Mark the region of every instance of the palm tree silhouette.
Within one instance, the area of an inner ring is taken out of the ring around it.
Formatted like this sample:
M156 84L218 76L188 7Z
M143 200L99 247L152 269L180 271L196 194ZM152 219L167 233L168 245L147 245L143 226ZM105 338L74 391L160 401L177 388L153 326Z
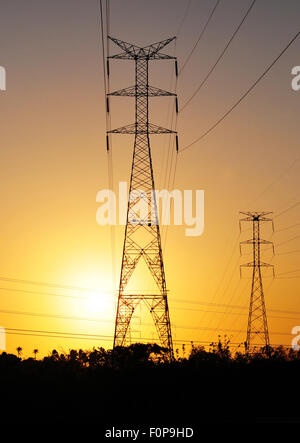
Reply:
M37 353L40 351L38 349L34 349L33 352L35 360L36 360Z
M20 358L22 351L22 347L18 346L16 349L18 354L19 359Z

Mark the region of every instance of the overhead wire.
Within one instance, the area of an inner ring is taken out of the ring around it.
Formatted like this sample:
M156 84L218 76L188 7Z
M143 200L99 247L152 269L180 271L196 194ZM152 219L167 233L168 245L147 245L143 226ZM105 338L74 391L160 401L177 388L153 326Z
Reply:
M186 7L184 11L183 17L178 27L176 34L175 34L177 38L178 38L181 32L185 21L188 15L189 10L192 2L192 0L188 0Z
M171 189L174 189L176 175L178 156L178 152L176 152L174 166L173 165L173 161L174 153L173 155L174 147L174 143L171 142L171 136L169 139L168 157L167 160L167 171L166 175L167 179L165 183L167 184L167 188L168 190L171 182L172 184ZM198 38L182 67L179 71L178 76L180 75L189 61L192 56L204 33L209 23L210 22L217 7L221 0L217 0L217 1L210 14L205 24L203 29L202 29ZM178 37L181 30L184 22L187 16L187 13L191 4L190 0L186 9L181 23L178 29L176 36ZM165 229L163 243L163 247L164 249L167 239L168 225ZM174 106L173 108L171 122L171 130L172 128L174 113ZM176 112L175 123L175 131L177 126L177 118L178 116ZM175 94L177 90L177 76L175 82ZM169 157L170 159L170 167L168 168Z
M170 189L170 187L172 171L176 171L178 152L174 153L174 136L169 138L168 155L168 159L170 159L170 165L166 172L165 183L164 189L171 190L169 189L173 190L174 185L174 181ZM174 113L174 104L173 107L171 121L171 129L175 131L176 131L177 127L177 115L176 113L174 127L173 124L175 111ZM168 229L168 225L164 228L163 249L165 248L167 236ZM177 90L177 79L176 77L175 90L175 94ZM173 159L175 155L175 167L173 167ZM162 220L164 220L164 218L165 214L162 214ZM165 206L165 211L167 211L167 209Z
M15 292L27 294L40 295L45 295L57 297L62 297L72 299L77 299L86 300L86 297L82 296L69 295L52 293L46 292L35 291L22 289L16 288L14 288L0 287L0 291Z
M278 214L273 217L276 218L277 218L281 216L282 215L283 215L296 207L299 206L300 202L300 201L298 201L286 209L282 211Z
M15 329L7 330L7 334L15 335L28 336L59 338L62 339L66 338L69 339L82 339L86 340L88 339L106 341L112 342L113 337L112 335L94 336L77 336L72 334L70 335L66 335L63 333L59 333L43 331L39 333L33 330ZM176 339L172 341L175 343L204 343L211 344L211 341L205 341L189 339ZM133 341L141 340L150 342L153 342L153 338L141 337L137 339L133 337ZM239 344L237 343L231 343L234 344Z
M167 186L164 186L164 189L170 189L170 183L173 190L175 183L177 166L178 158L178 152L176 152L175 157L174 165L173 166L174 150L174 141L172 144L170 136L169 141L167 164L167 171L166 175L167 179L165 182ZM179 71L178 76L180 75L186 66L192 56L204 33L208 25L212 18L217 7L221 0L217 0L217 1L210 14L198 38L182 67ZM191 0L187 6L183 18L176 35L177 39L181 30L191 3ZM168 225L165 229L163 243L164 248L167 240ZM173 106L171 121L171 129L173 129L174 108ZM178 114L176 112L175 121L175 127L174 129L176 132ZM175 83L175 94L177 90L177 82L178 78L176 76ZM169 158L170 160L170 165L168 169ZM175 43L175 49L176 47L176 41Z
M274 234L275 232L275 234L283 231L291 229L300 225L300 221L299 223L297 223L293 225L288 226L284 228L278 229L280 230L275 230Z
M103 73L104 91L105 95L104 99L104 103L106 119L107 142L108 144L106 148L107 152L107 163L108 183L110 191L114 191L113 157L112 150L112 138L109 132L111 129L111 119L109 101L110 86L109 75L106 68L108 66L109 54L109 38L108 38L110 30L110 4L109 0L106 0L105 5L105 24L104 26L103 7L102 0L100 0L100 17L101 35L102 57ZM113 224L110 224L110 238L112 281L113 291L117 290L116 289L115 250L115 228ZM112 213L114 210L113 203L110 199L110 207L109 209ZM107 64L105 63L107 59Z
M279 273L277 275L279 276L288 274L298 272L300 272L300 268L297 269L288 271Z
M53 337L58 338L77 338L75 339L83 338L91 340L98 340L96 339L102 340L107 338L112 339L114 335L93 334L65 332L66 331L59 331L37 330L33 329L11 328L6 328L6 333L9 334L15 333L19 333L19 335L37 335L41 337L45 336L49 336L48 334ZM237 330L233 330L229 328L222 328L221 330L225 332L244 332ZM272 332L273 335L290 335L289 333L285 332ZM151 338L140 337L134 339L147 340L154 340ZM213 330L213 328L195 328L198 329L204 330L208 329ZM183 341L187 342L189 341L193 341L195 340L190 340L184 339L186 340L176 340L179 341ZM192 327L187 327L187 329L195 329Z
M238 105L254 88L258 83L267 73L272 67L288 48L298 36L299 34L298 32L296 35L282 52L264 72L250 88L246 92L242 97L217 123L218 124ZM222 57L226 51L228 44L225 49L213 67L200 86L197 90L197 93L207 80ZM197 141L198 141L205 136L215 128L216 124L204 134L194 142L180 150L181 152L191 146ZM247 12L246 17L242 20L244 21L252 8L255 2L255 1L251 3L250 8ZM242 24L242 22L233 36L234 37L238 31ZM191 100L191 99L180 109L182 110ZM291 167L296 163L294 162ZM231 38L230 42L233 40Z
M221 53L212 67L191 96L184 104L178 112L182 112L190 103L197 95L201 89L207 81L225 54L227 50L238 33L243 24L248 16L256 1L257 0L253 0L250 6L246 12L238 26L235 30L228 42Z
M258 83L267 73L272 67L288 48L298 36L299 34L298 32L293 39L289 43L279 55L268 67L263 73L256 81L246 92L235 104L222 118L218 120L218 122L199 138L196 140L198 141L205 136L210 132L233 110L254 88ZM217 61L213 68L206 77L204 81L200 86L198 90L200 90L213 71L217 64L220 60L226 51L229 45L227 45L221 56ZM255 2L252 2L249 9L244 17L242 22L237 29L229 43L230 44L235 35L236 35L242 24L245 20L247 16L250 12ZM191 144L180 150L181 152L194 144L196 141ZM187 105L187 104L183 106L185 107Z
M281 253L276 253L276 256L278 256L292 254L300 253L300 250L292 250L294 251L289 251Z
M221 0L217 0L206 22L197 39L191 50L182 66L182 67L179 71L179 75L181 75L186 66L190 60L195 50L202 38L204 34L206 29L210 22Z
M277 244L276 243L276 248L286 244L299 238L300 238L300 235L298 235L292 238Z
M213 306L226 308L229 307L233 309L235 309L248 310L248 306L241 305L237 305L216 303L212 303L199 301L195 301L194 303L206 306ZM295 314L300 315L300 312L286 310L270 309L268 310L271 312L282 313L291 314ZM179 301L182 302L182 300Z
M228 307L236 309L249 309L246 307L241 305L223 304L210 302L199 300L195 300L183 298L174 298L171 300L175 303L187 304L192 305L196 304L197 305L211 306L224 307ZM0 290L5 290L11 292L20 292L37 295L45 295L59 297L69 298L73 298L81 300L86 300L86 297L82 296L76 296L63 294L59 294L46 292L33 291L24 289L14 288L0 287ZM78 290L89 291L89 289L80 287L66 286L62 285L63 287L74 288ZM292 313L297 313L292 311L284 311L276 310L273 312ZM24 280L18 279L8 279L15 281L22 281ZM40 284L40 282L35 282L30 280L30 284L35 283ZM95 295L98 294L94 291L90 291ZM187 309L184 307L180 307L180 309ZM193 310L196 308L192 308ZM298 314L300 315L300 311Z
M24 284L38 286L43 286L47 287L64 289L69 290L81 291L95 293L95 289L76 286L52 283L39 281L29 280L17 278L8 277L0 276L0 281L4 281L14 283Z
M287 174L287 173L291 171L294 167L300 160L300 156L298 156L290 163L288 167L287 167L277 176L275 180L274 180L265 187L256 198L255 201L258 200L266 193L276 184L280 182Z
M218 294L219 293L222 286L223 281L224 281L231 264L236 251L236 247L238 243L239 237L239 235L235 243L229 258L227 261L226 265L216 288L210 301L211 304L215 304L214 303ZM237 267L240 258L238 257L237 261L233 264L233 268L228 281L224 291L222 295L224 299L224 297L228 290L230 286L236 272ZM210 324L212 323L214 319L211 316L210 320ZM201 320L203 321L204 319L204 315L202 314ZM240 284L240 281L237 283ZM228 306L228 304L225 305Z
M49 318L67 320L85 321L90 322L107 323L111 323L111 320L107 319L93 318L86 317L68 316L57 314L49 314L39 313L27 311L20 311L4 309L0 309L0 313L3 314L16 315L29 316L36 317Z
M276 63L288 49L299 36L300 32L299 30L284 48L280 53L263 72L238 100L218 119L211 127L193 141L185 146L178 151L181 153L188 149L206 137L210 133L229 115L230 115L233 110L238 107L238 106L254 89L259 83L267 74Z
M163 189L170 189L170 179L172 171L173 163L173 158L175 154L175 166L176 164L176 158L178 153L174 154L174 134L170 133L168 141L167 155L166 172L164 178L164 182ZM177 128L177 112L175 112L175 104L173 101L172 108L171 118L170 125L170 129L176 132ZM171 79L170 90L174 92L177 101L178 76L175 74L175 82L173 88L173 84L174 70ZM166 249L165 248L168 228L168 224L167 226L162 226L162 250ZM174 45L173 56L176 57L177 44L178 34L176 34L176 38L174 41ZM187 15L187 10L185 10L184 18L181 22L181 28ZM169 117L170 111L170 103L169 101L168 111L167 122ZM166 214L162 212L162 220L164 220ZM187 9L189 9L191 2L189 2ZM165 206L165 212L167 209Z

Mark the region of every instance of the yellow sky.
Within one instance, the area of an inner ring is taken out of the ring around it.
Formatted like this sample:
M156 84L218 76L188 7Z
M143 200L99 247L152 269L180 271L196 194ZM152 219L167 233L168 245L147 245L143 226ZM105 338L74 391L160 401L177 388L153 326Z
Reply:
M72 347L112 346L115 311L115 291L119 277L124 227L114 228L115 247L112 260L111 245L111 228L96 225L96 192L108 187L102 71L99 55L99 32L96 1L87 6L77 0L71 12L66 1L42 8L37 1L30 1L31 15L20 3L17 9L6 3L0 21L0 37L4 44L0 62L7 70L7 91L0 93L1 119L1 269L0 326L7 328L7 350L13 352L19 344L28 356L36 346L43 355L53 348L67 350ZM244 342L250 291L249 273L240 281L239 264L249 261L249 256L239 257L238 241L249 238L249 230L239 236L238 213L241 209L274 211L275 234L267 226L262 234L275 243L276 257L266 252L262 258L274 264L277 277L274 281L266 274L265 287L271 343L291 345L291 328L300 323L299 280L299 272L289 272L299 268L299 162L289 169L299 152L299 117L300 94L291 89L291 68L299 63L299 42L296 42L255 90L235 112L204 140L179 155L174 187L180 189L203 189L205 193L205 233L197 238L184 236L184 227L170 226L163 242L170 311L175 347L190 340L208 342L225 333L236 343ZM212 125L249 86L282 49L298 28L297 15L300 7L295 3L285 7L276 1L266 21L267 6L257 6L240 36L208 84L178 118L179 147L187 145ZM178 92L180 105L190 96L220 52L244 11L239 2L231 1L231 14L219 13L183 75L179 77ZM173 35L183 11L180 2L175 2L174 12L164 7L155 28L146 21L143 31L118 1L112 1L112 34L129 41L145 44ZM133 141L132 136L113 136L113 184L129 180ZM181 64L199 34L199 22L207 16L209 4L203 1L203 6L196 5L176 46L176 53ZM153 136L151 140L156 184L160 190L165 183L168 136ZM115 98L111 102L112 128L131 123L134 117L133 101ZM133 67L129 62L111 64L111 89L115 90L133 84ZM171 62L153 63L150 80L153 85L169 90L173 66ZM160 98L151 102L151 120L156 124L169 127L168 99ZM45 337L15 334L18 330L41 331L99 335L98 339ZM140 20L149 9L147 2L128 2ZM52 284L47 286L9 280L15 279ZM149 338L156 337L149 326ZM80 287L75 289L60 286Z

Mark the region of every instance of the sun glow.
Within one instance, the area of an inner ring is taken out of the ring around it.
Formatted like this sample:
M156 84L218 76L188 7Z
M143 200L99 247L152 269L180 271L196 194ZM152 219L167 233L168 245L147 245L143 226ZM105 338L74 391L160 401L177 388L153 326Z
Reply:
M64 270L64 274L62 274L63 283L72 286L73 289L67 290L68 294L73 296L69 300L63 299L64 308L62 310L72 316L94 321L100 322L100 324L94 323L87 324L89 328L97 326L98 331L102 330L109 322L113 323L115 318L115 309L116 299L112 288L110 276L110 270L104 263L102 267L96 262L88 264L77 261L70 264L68 271Z
M105 317L109 318L112 312L113 304L113 297L109 293L99 292L94 292L86 295L86 299L84 303L85 315L92 317Z

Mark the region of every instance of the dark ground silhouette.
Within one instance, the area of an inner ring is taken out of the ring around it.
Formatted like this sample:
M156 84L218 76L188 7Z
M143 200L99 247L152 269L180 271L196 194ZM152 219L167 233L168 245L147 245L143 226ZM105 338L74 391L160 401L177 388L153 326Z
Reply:
M300 409L298 405L300 390L299 382L300 370L300 352L281 348L271 349L253 356L242 354L231 355L227 344L218 343L207 352L201 347L194 347L189 357L168 362L163 349L155 344L134 344L129 347L110 350L98 348L88 351L72 350L67 354L60 354L55 350L48 356L41 359L29 358L25 359L3 352L0 357L1 422L59 424L93 423L101 429L124 424L163 426L175 425L197 427L207 424L224 427L228 423L268 423L285 422L300 423Z

